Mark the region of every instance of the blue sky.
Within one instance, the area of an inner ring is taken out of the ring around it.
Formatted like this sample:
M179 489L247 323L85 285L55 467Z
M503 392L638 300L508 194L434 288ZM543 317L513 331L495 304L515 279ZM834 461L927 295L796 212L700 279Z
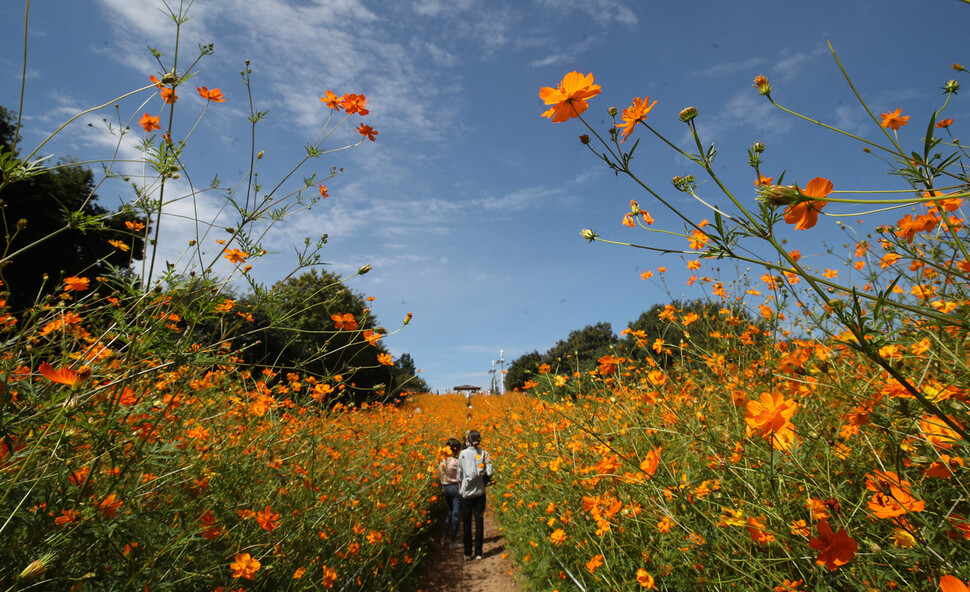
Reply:
M239 72L250 59L256 108L269 114L257 130L256 149L266 151L258 171L266 183L283 176L328 116L319 98L325 91L366 93L371 112L363 121L379 131L378 141L332 155L300 171L302 176L340 166L345 173L327 182L331 197L272 232L264 242L271 254L254 262L253 276L265 283L275 282L296 265L293 252L305 236L330 235L323 256L330 270L347 275L367 263L374 269L348 286L374 298L373 311L392 330L410 310L413 323L385 342L395 356L408 351L434 390L469 383L488 387L491 364L503 349L507 361L536 348L541 352L586 324L609 321L617 333L654 303L702 294L684 284L688 274L680 257L585 242L578 232L592 227L605 238L649 244L670 240L619 225L631 198L653 214L659 227L682 230L627 179L616 178L577 141L583 130L577 121L555 124L541 117L540 86L555 86L568 71L592 72L604 92L591 100L588 121L602 131L609 126L606 109L645 95L658 101L649 121L676 143L688 139L676 113L690 104L699 108L698 127L706 140L719 143L718 172L739 196L755 197L745 149L757 140L769 145L763 173L803 184L815 176L828 177L838 189L899 189L883 163L862 153L859 145L773 110L750 84L756 74L770 77L777 102L865 137L878 139L882 134L851 95L825 43L830 42L875 112L899 109L913 117L899 139L916 147L932 111L942 104L941 86L955 75L949 64L970 61L962 33L970 22L970 7L956 0L817 2L754 1L685 3L607 0L403 0L392 2L341 0L196 0L182 32L182 58L191 60L199 43L215 43L215 54L203 60L198 75L180 90L181 123L190 125L204 105L194 86L220 87L228 102L210 106L190 146L191 177L203 185L215 175L234 183L248 167L248 105ZM174 29L153 0L82 0L31 3L23 146L29 150L71 115L144 85L159 69L146 48L156 47L171 56ZM0 104L16 109L20 80L24 2L9 1L0 10ZM115 118L113 107L79 120L41 153L87 159L109 157L118 140L103 131L102 117ZM634 161L646 180L672 198L671 176L701 172L645 136ZM790 239L810 258L846 243L832 219L824 217L810 243L792 233ZM177 261L192 230L176 216L163 223L160 257ZM161 110L160 100L149 91L119 103L123 117ZM106 207L132 197L122 186L106 185L98 191ZM962 92L947 107L956 134L968 111ZM202 215L216 215L218 199L206 193L196 199ZM347 125L334 136L333 148L360 137ZM641 280L641 271L667 266L664 282ZM723 261L719 266L726 280L737 272ZM696 205L680 202L688 212L704 217ZM173 205L172 214L184 213L187 201ZM705 196L718 198L708 181Z

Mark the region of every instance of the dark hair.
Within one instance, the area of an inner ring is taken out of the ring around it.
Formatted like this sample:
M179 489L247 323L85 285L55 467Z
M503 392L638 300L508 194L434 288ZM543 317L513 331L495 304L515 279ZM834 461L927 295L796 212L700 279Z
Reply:
M461 443L455 438L449 438L446 444L449 448L451 448L453 452L457 453L461 448Z
M479 444L481 441L481 435L479 431L475 430L471 430L468 434L467 440L470 444L475 445Z

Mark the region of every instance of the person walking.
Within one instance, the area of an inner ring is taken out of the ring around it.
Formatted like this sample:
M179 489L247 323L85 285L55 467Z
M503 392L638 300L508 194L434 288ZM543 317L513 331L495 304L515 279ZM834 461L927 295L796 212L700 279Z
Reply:
M458 455L462 445L456 438L450 438L445 445L451 451L451 455L444 458L439 464L439 478L442 488L443 496L446 506L446 512L444 524L444 531L440 541L442 545L450 541L452 548L457 548L457 538L460 515L461 499L459 493L458 466Z
M484 539L484 514L486 506L486 486L491 483L494 475L489 453L481 448L481 433L474 429L468 433L466 441L468 445L459 455L457 473L461 503L461 519L463 523L463 536L464 556L465 560L482 559ZM472 517L474 520L475 534L473 547L472 528Z

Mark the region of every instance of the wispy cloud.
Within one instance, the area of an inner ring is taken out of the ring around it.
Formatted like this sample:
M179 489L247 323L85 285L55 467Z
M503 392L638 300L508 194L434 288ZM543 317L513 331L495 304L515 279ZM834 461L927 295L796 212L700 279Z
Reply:
M693 77L708 78L719 77L740 72L750 73L752 79L756 74L755 70L768 62L768 60L759 57L755 57L740 61L728 62L714 65L703 70L700 70L689 73L689 76Z

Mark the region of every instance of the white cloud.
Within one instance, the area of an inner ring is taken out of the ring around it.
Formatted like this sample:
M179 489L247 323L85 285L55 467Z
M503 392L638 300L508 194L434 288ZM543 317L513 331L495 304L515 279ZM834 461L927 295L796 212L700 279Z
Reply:
M638 24L638 19L633 11L618 0L540 0L540 4L545 5L549 10L562 12L569 11L583 12L599 24L604 26L615 22L629 26L634 26Z
M802 51L796 52L783 58L774 64L771 70L773 75L776 75L784 81L789 82L794 80L801 76L803 68L828 52L827 47L824 43L819 43L815 48L810 51Z

